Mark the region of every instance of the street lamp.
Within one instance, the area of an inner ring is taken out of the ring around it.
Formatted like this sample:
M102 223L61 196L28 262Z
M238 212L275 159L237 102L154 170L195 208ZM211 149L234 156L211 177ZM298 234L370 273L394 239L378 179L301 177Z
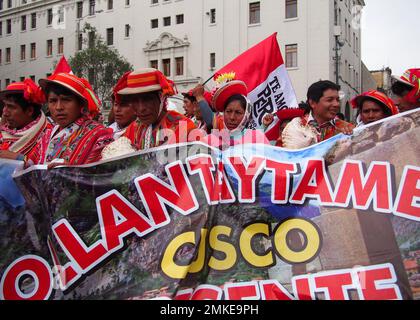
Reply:
M335 60L335 67L336 79L335 81L338 86L339 84L339 78L340 80L339 72L340 66L341 52L341 48L345 45L345 41L340 41L340 37L342 33L342 29L340 25L339 26L338 15L337 1L336 0L334 1L334 5L335 23L333 33L334 33L335 41L335 46L333 50L335 51L335 57L332 59Z

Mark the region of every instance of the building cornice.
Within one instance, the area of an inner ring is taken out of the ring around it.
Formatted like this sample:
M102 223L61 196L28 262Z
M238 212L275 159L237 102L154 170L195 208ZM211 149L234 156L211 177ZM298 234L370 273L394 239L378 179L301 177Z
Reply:
M151 42L146 42L146 46L143 50L145 51L143 52L151 52L168 49L174 48L178 48L187 47L190 45L187 38L186 37L182 40L173 36L171 33L165 32L159 36L159 38Z
M50 7L50 6L55 4L59 4L67 6L70 5L74 5L75 1L65 1L63 4L63 0L46 0L44 1L27 3L13 8L4 8L0 12L0 19L6 18L6 17L10 16L19 15L28 11L32 11L45 7Z

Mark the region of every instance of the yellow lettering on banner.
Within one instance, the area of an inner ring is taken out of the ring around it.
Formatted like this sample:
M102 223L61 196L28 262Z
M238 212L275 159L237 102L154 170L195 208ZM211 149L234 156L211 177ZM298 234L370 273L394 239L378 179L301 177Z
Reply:
M253 266L262 268L271 266L274 264L274 260L273 255L271 251L263 256L257 255L253 249L251 243L252 240L256 235L261 234L266 235L268 238L270 235L269 225L260 223L250 225L244 229L240 237L240 246L242 255L247 262Z
M207 229L201 229L201 236L198 254L196 259L191 265L189 272L192 273L197 273L202 271L204 267L206 252L206 243Z
M221 235L225 235L230 237L232 230L231 228L224 226L216 226L211 230L209 238L209 243L210 247L216 251L223 252L226 256L226 258L222 260L216 259L213 255L209 261L209 267L215 270L219 271L223 271L227 270L231 268L235 265L237 258L237 253L235 247L231 244L227 242L222 241L217 238Z
M318 254L321 243L321 236L314 224L306 220L300 219L290 219L280 224L274 235L274 243L279 256L289 263L295 264L309 262ZM288 244L287 237L288 233L295 229L299 230L306 236L306 246L301 251L297 252L291 249Z
M184 266L177 265L174 260L175 255L178 249L184 245L190 243L195 245L195 232L187 232L178 236L171 241L167 247L164 254L161 264L161 268L164 273L169 277L173 279L185 279L190 269L190 265Z

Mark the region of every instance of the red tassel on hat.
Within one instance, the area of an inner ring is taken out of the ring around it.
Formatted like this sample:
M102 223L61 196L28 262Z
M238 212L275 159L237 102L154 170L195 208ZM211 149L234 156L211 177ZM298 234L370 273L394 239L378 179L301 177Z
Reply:
M118 94L119 91L123 89L127 88L127 81L128 77L131 72L126 72L119 80L116 85L113 89L113 93L115 102L118 104L121 102L120 96Z
M45 103L46 99L45 95L40 87L35 84L32 79L28 78L23 81L24 85L24 92L23 90L24 99L32 103L41 105Z
M89 113L92 118L95 118L100 112L101 101L100 100L96 95L93 90L92 86L90 84L86 79L82 78L80 78L85 87L85 91L83 94L88 103L88 107Z
M158 81L162 89L163 96L172 96L176 94L174 88L174 82L166 78L161 72L157 70L156 72L157 78L158 76Z

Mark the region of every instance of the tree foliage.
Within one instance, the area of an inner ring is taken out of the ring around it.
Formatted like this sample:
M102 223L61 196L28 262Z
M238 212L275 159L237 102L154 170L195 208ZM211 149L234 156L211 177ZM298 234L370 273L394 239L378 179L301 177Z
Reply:
M74 56L69 58L69 63L75 75L88 79L99 98L103 101L109 100L110 94L119 79L125 72L134 70L132 66L124 57L123 58L115 48L109 47L98 33L96 29L89 24L85 24L82 30L83 38L83 44L88 44L87 48L81 51L77 52Z

